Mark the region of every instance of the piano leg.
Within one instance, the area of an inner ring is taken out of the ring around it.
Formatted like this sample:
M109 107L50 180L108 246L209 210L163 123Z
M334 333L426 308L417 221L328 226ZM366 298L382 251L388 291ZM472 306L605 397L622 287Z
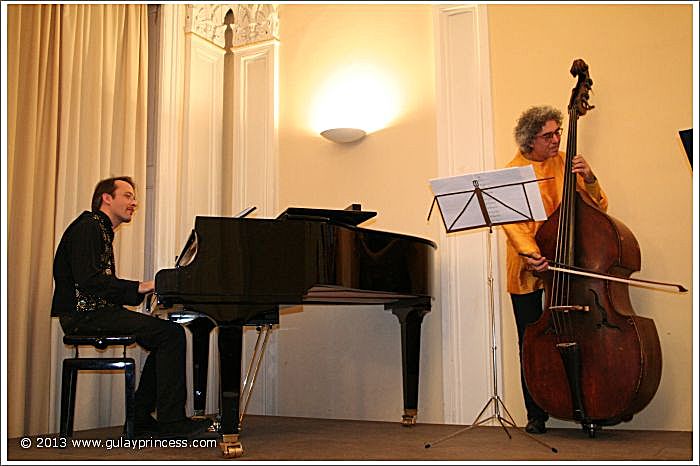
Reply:
M402 361L403 381L404 413L401 421L402 425L410 427L416 423L418 399L420 348L421 325L424 315L430 310L429 303L427 304L399 307L388 305L399 320L401 327Z
M231 325L219 324L219 330L220 374L220 407L221 417L220 432L221 436L220 445L224 458L236 458L243 455L243 447L239 440L239 421L241 373L243 329L242 325Z
M193 368L193 390L194 412L194 416L204 416L206 407L207 379L209 351L209 337L211 330L216 326L210 319L203 317L199 317L186 324L187 328L192 332Z

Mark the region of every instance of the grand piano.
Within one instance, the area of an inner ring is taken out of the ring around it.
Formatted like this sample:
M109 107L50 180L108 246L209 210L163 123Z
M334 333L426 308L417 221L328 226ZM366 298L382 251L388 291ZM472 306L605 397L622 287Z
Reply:
M243 326L271 327L279 323L279 310L281 305L320 304L379 304L397 317L401 328L401 339L404 411L401 423L407 426L415 423L417 414L421 326L424 315L431 310L431 283L435 245L432 241L412 236L363 228L359 224L376 215L354 204L343 210L289 207L275 219L196 216L194 228L173 269L162 269L154 277L159 313L181 318L191 314L200 325L193 325L193 350L201 355L206 353L208 334L215 324L219 329L218 343L220 359L220 422L218 427L224 458L239 457L244 453L239 438L240 421L245 410L241 382ZM195 392L202 393L202 366L205 362L193 365L201 372L195 375Z

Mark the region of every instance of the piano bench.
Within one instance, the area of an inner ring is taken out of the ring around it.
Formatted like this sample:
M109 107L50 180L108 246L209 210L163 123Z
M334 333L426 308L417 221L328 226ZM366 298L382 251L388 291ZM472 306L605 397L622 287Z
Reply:
M79 370L108 371L123 370L125 375L125 438L134 439L135 395L135 359L126 356L126 347L136 342L135 336L87 336L65 335L63 339L64 344L75 346L75 358L64 358L62 368L61 405L60 420L60 437L67 438L72 436L73 432L77 376ZM121 344L124 348L122 357L92 358L88 357L80 358L78 350L78 346L93 346L98 349L105 349L109 346L117 346Z

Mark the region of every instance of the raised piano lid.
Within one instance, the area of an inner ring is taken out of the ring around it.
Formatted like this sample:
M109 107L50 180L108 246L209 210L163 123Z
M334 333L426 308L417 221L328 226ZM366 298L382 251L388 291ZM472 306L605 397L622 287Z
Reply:
M339 223L354 226L356 226L377 215L376 212L360 210L359 204L353 204L346 209L342 210L299 207L288 207L285 211L278 215L277 219L295 219L314 220Z
M190 235L181 253L176 258L175 268L188 265L194 260L197 252L198 238L196 230L192 230ZM234 218L244 218L258 208L254 206L249 206L234 216Z
M184 247L182 251L176 258L175 267L187 266L192 262L197 253L198 239L197 232L194 230L192 230Z

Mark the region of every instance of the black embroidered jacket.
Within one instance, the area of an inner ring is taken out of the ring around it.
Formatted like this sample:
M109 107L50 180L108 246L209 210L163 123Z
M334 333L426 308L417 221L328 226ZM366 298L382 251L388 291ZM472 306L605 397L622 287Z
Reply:
M84 312L124 305L138 305L143 299L145 295L138 293L138 281L120 279L116 277L112 245L114 233L109 217L101 211L93 212L85 211L71 223L64 233L56 252L53 267L55 285L51 316L57 316L74 312Z

